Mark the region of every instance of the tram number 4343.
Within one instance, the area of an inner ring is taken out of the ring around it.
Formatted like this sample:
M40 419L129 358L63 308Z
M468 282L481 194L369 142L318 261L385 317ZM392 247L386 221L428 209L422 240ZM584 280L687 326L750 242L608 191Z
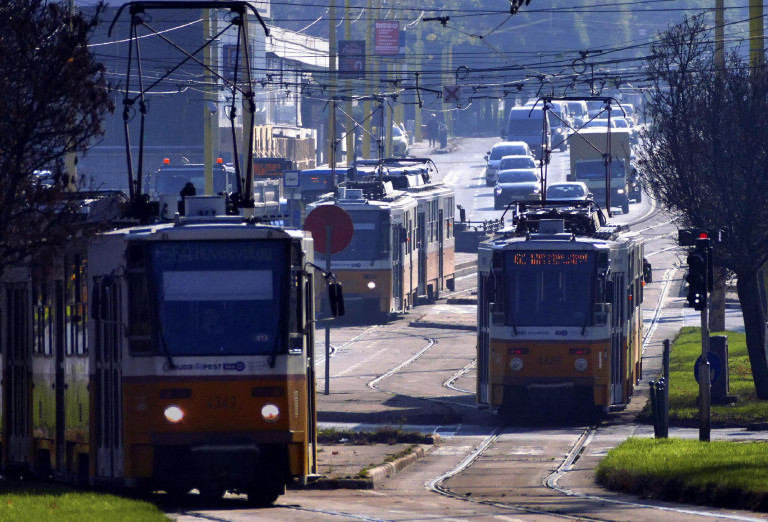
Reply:
M539 357L536 362L540 365L558 365L562 364L562 357L556 356L554 357Z
M234 409L236 406L236 399L234 395L225 396L219 395L212 395L208 397L207 403L207 407L211 409Z

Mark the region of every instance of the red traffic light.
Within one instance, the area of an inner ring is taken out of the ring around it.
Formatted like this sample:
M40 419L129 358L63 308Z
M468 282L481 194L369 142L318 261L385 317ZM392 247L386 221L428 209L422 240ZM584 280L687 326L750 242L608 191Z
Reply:
M709 237L709 236L708 232L704 231L703 231L699 233L698 238L701 239L708 239Z

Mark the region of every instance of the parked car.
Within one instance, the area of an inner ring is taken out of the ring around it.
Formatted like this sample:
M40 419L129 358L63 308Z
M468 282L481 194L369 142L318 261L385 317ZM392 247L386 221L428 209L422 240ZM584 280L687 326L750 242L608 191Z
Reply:
M518 169L514 170L505 170L499 171L499 180L494 189L494 208L498 210L502 209L507 206L510 202L517 201L537 201L541 199L541 185L540 180L534 169Z
M592 195L589 191L586 184L582 182L559 182L548 185L546 192L546 201L584 201L592 198Z
M485 174L487 186L494 186L498 178L499 163L504 156L523 155L533 158L530 147L525 142L519 141L503 141L495 144L490 151L486 154L485 158L487 162Z

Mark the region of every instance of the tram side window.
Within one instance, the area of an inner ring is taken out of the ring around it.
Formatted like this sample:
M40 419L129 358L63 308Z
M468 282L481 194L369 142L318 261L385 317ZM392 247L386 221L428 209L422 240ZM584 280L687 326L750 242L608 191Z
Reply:
M87 355L87 320L88 316L87 299L88 294L86 284L85 267L81 260L76 258L72 265L72 272L67 280L65 309L65 349L67 355Z
M444 211L446 230L446 239L450 239L453 235L454 215L454 198L450 197L445 199L445 204Z
M34 286L34 324L33 353L36 355L49 356L53 354L55 323L53 301L53 293L49 291L48 284L45 282Z
M131 354L142 353L151 353L152 349L151 338L148 280L145 272L136 270L138 271L128 274L128 313L129 317L128 326L129 348Z
M438 239L438 226L440 225L439 220L439 202L437 200L429 202L429 243L436 242Z

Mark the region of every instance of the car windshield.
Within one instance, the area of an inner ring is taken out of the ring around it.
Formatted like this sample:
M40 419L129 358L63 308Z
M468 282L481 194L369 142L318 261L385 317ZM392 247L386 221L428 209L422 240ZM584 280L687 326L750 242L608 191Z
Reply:
M580 161L576 163L576 177L578 180L593 179L605 179L606 173L606 167L603 160L588 160L584 161ZM623 162L619 161L614 161L611 165L611 178L623 178L625 175L625 170Z
M529 156L519 157L503 158L499 165L500 170L515 169L532 168L536 167L534 160Z
M538 178L534 172L525 170L527 171L504 171L500 172L499 177L499 183L513 183L530 182L534 182L538 181Z
M584 109L584 107L581 102L574 101L576 102L568 102L568 108L570 112L577 116L580 116L586 113Z
M505 324L518 326L582 326L587 322L593 289L593 275L595 271L594 253L577 251L540 251L510 251L506 253L506 273L505 277L506 293Z
M505 156L520 155L527 155L528 151L525 145L520 144L518 145L507 145L494 147L491 151L490 158L488 159L494 160L498 160Z
M619 128L629 128L629 124L626 119L622 118L614 118L611 120L613 124L612 126Z
M509 119L508 134L512 136L539 135L543 132L541 117L534 118L527 118Z
M402 136L402 132L400 128L394 125L393 124L392 132L393 136L399 137Z
M599 118L598 119L594 119L586 123L583 127L592 128L608 128L608 119ZM615 127L615 124L612 123L611 127Z
M584 197L585 195L583 188L579 185L553 185L548 188L546 194L548 198L564 198L575 199Z
M194 185L197 195L204 194L205 180L203 169L193 169L177 171L160 169L155 175L156 185L156 194L178 195L188 181ZM217 194L226 190L226 172L214 172L213 180L214 184L213 191Z

